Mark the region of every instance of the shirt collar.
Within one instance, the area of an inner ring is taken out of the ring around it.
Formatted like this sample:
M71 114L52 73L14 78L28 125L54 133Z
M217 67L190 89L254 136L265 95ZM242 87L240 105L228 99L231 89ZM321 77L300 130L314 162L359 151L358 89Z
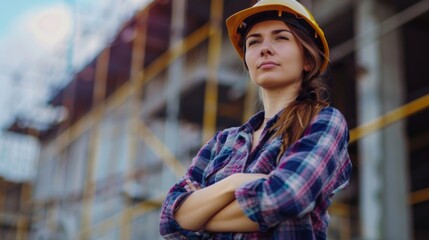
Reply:
M245 123L240 127L239 131L247 130L251 132L252 132L259 128L259 127L262 123L264 120L265 113L264 111L260 111L254 115ZM276 115L275 114L272 118L268 119L265 129L270 128L278 119L280 115L284 110L285 109L281 109Z

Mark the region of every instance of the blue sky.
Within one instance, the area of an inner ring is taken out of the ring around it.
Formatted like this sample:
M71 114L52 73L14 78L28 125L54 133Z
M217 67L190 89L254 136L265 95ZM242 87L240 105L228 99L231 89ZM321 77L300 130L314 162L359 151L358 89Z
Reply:
M151 0L0 0L0 152L0 176L11 181L29 181L35 176L35 168L37 164L40 145L37 139L22 134L12 133L7 131L11 124L16 122L22 127L30 127L43 131L54 124L67 118L67 108L49 105L49 100L58 90L72 79L74 74L89 61L95 57L115 36L123 24L139 10L147 5ZM106 12L112 16L105 17Z
M146 6L152 0L0 0L0 151L0 177L15 181L27 180L33 177L38 156L37 152L21 155L21 152L30 152L39 148L39 144L37 140L23 134L6 132L13 122L17 123L22 127L30 127L43 131L54 124L67 118L67 108L49 105L49 100L62 87L73 79L73 75L98 54L115 36L123 24L139 10ZM26 155L33 157L27 159L20 157ZM106 12L110 14L109 18L105 17ZM19 165L12 165L13 161ZM32 144L27 144L31 140Z
M34 59L33 53L27 43L31 40L31 33L29 33L25 22L28 15L35 14L53 5L63 4L67 3L62 0L15 0L13 1L0 1L0 87L0 108L2 115L0 118L0 127L6 127L15 116L15 110L17 106L8 107L14 103L19 102L23 99L29 99L33 97L30 95L41 91L33 91L28 95L29 90L21 87L12 79L16 72L21 72L28 71L28 69L20 69L15 67L27 63L33 65L32 59ZM25 105L25 103L17 103L17 105ZM24 80L21 85L25 86ZM19 95L19 100L15 98Z
M0 0L0 112L0 131L8 128L15 119L25 119L25 125L39 129L52 123L59 110L48 104L50 97L73 77L69 70L77 71L97 55L102 48L109 44L110 39L118 32L122 24L132 17L136 11L146 6L152 0ZM110 14L110 18L105 18L106 11Z
M10 47L9 44L16 40L16 32L13 28L19 26L19 21L24 18L24 15L36 9L40 9L50 5L58 3L60 1L48 0L4 0L0 2L0 44L5 45L0 47L0 102L0 110L2 113L0 117L0 128L7 127L10 121L14 119L15 112L11 109L17 107L13 105L15 96L23 96L23 91L17 91L14 83L11 79L11 75L9 66L5 64L21 58L19 57L4 57L10 54L6 51ZM32 138L10 133L4 136L0 130L0 148L1 152L0 163L0 176L9 180L16 181L27 181L32 179L35 175L35 168L37 160L39 146L36 140ZM30 151L30 154L19 154L20 151L25 152Z
M0 1L0 38L3 38L10 30L11 26L13 26L13 22L20 18L23 14L30 11L35 8L40 8L64 1L56 0L15 0L11 1L9 0Z

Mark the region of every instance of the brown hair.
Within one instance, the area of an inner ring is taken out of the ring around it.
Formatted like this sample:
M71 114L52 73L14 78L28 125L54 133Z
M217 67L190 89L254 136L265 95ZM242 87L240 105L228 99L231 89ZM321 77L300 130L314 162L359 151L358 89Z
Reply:
M320 69L323 63L324 56L322 51L317 46L310 36L300 29L292 25L289 26L293 34L303 46L305 61L310 64L310 71L306 72L303 72L303 76L300 89L298 93L298 97L283 110L278 120L271 128L271 130L276 130L272 137L282 136L283 141L279 157L283 154L286 148L300 139L307 127L318 113L324 108L329 105L328 98L329 97L328 90L323 77L320 73Z

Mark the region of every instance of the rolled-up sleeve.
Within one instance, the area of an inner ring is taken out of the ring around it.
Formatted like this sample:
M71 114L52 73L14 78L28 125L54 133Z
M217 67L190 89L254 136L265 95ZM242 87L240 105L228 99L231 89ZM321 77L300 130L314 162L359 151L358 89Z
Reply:
M186 189L187 184L186 181L188 179L194 183L202 186L204 171L208 163L215 153L217 148L217 140L220 134L219 132L201 148L199 152L193 160L185 175L172 187L164 200L161 210L160 223L160 234L166 239L187 239L196 237L202 233L200 232L191 232L180 227L180 226L174 218L174 214L179 208L186 198L192 193Z
M278 166L270 175L268 179L259 180L243 185L235 191L236 198L243 212L252 220L258 223L261 231L266 231L287 218L302 216L312 211L317 201L324 200L329 197L340 188L344 187L347 183L351 172L351 162L347 150L349 135L347 125L344 118L339 111L333 108L324 108L306 130L302 138L290 146L280 158Z

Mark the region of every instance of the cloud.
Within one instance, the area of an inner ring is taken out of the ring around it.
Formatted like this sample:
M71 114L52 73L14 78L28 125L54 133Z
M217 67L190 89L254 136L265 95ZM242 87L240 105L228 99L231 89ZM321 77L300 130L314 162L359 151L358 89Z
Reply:
M22 116L31 117L34 107L46 104L55 91L64 86L72 79L72 74L77 72L96 56L113 39L125 21L134 15L136 11L143 8L152 1L144 0L132 0L124 1L106 0L88 1L77 1L72 5L56 3L55 5L46 5L42 7L34 7L17 18L5 38L0 39L0 88L8 89L7 93L0 100L4 102L0 106L13 106L2 113L8 112L14 116ZM0 121L0 128L7 127L9 123L4 116Z
M8 34L4 36L0 43L0 75L0 87L1 91L0 104L3 113L0 119L0 128L7 127L15 116L19 115L23 115L31 109L33 104L43 104L48 99L50 90L56 81L64 81L64 77L58 77L66 70L64 53L68 45L68 40L72 28L71 16L70 11L68 6L64 4L55 5L42 8L35 8L22 14L14 21Z
M69 38L72 28L72 18L70 10L67 5L60 5L47 8L42 11L35 14L27 16L28 20L24 22L25 31L32 35L34 39L40 46L44 46L48 49L52 48L59 44L65 44Z

